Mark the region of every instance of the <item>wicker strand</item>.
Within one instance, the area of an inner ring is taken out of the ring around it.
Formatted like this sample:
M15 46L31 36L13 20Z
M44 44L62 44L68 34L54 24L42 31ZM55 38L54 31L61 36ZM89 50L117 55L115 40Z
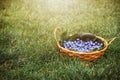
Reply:
M116 38L117 37L113 37L113 39L112 37L108 43L109 46Z

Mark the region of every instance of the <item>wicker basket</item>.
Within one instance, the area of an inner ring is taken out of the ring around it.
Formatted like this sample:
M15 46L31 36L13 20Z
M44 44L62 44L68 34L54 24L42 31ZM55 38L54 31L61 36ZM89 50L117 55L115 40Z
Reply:
M56 41L57 45L60 50L61 53L65 55L65 54L71 56L72 57L77 56L82 60L88 61L89 60L96 60L100 58L105 52L108 47L111 43L111 42L115 40L116 37L110 39L109 42L103 38L98 36L95 36L100 39L104 42L104 46L105 45L103 49L98 51L88 52L85 53L73 51L68 49L66 49L60 45L60 40L58 40L56 36L56 35L58 31L61 36L62 32L61 28L55 28L54 33L54 37Z

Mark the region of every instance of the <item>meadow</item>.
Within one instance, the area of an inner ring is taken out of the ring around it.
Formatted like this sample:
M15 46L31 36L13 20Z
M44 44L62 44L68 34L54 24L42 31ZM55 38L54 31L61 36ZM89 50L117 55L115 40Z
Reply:
M120 0L0 0L0 80L119 80L120 78ZM105 53L101 58L96 61L83 61L76 57L72 58L68 56L64 56L60 53L55 41L53 33L56 27L60 27L64 30L67 30L69 34L84 32L89 32L102 37L108 40L113 37L117 37L115 41L112 42Z

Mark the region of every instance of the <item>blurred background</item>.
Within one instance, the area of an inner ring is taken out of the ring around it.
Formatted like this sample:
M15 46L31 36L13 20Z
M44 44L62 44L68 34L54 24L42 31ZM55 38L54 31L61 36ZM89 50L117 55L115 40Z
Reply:
M120 60L120 50L119 52L120 46L119 48L120 40L120 0L0 0L0 79L3 80L49 80L47 79L56 80L111 80L118 80L120 77L120 68L119 70L120 64L119 66ZM102 37L106 39L109 39L113 37L117 37L117 38L110 46L106 52L102 57L102 58L95 62L83 62L78 58L71 58L66 56L66 57L62 56L59 51L53 36L54 29L57 27L61 27L63 30L67 30L69 34L79 33L84 32L89 32L97 35ZM86 68L86 64L88 64L91 66L87 67Z

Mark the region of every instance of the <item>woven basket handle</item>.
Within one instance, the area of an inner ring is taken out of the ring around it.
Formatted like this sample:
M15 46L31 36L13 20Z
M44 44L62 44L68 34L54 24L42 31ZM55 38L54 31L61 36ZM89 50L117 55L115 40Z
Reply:
M57 33L58 32L61 36L62 32L62 29L60 27L56 27L58 28L55 28L54 33L54 37L57 43L58 42L60 41L58 40L56 35ZM109 45L117 38L115 37L112 38L108 40L108 45Z
M112 38L108 40L108 45L109 45L117 38L115 37Z
M58 42L60 41L58 40L56 35L58 31L58 33L61 35L62 33L62 29L60 27L56 27L58 28L55 28L54 33L54 37L57 43Z

